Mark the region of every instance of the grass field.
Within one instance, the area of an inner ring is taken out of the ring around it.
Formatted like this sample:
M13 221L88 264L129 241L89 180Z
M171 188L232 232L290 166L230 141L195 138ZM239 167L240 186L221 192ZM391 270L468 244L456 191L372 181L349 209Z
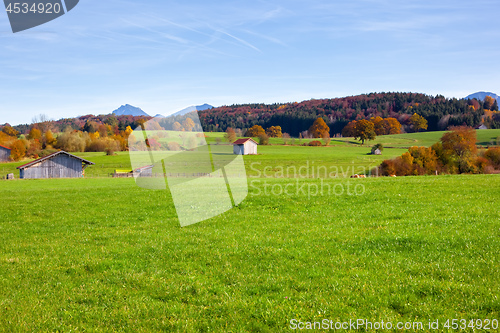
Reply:
M135 187L132 179L93 179L1 182L0 242L0 331L85 331L272 332L289 331L289 321L294 318L303 321L365 319L391 321L423 321L451 318L500 318L499 218L500 178L494 175L364 179L363 195L319 195L312 197L300 193L278 196L255 195L264 188L254 184L248 197L239 207L213 219L182 229L178 225L169 192L149 191ZM264 179L274 185L285 185L288 179ZM326 182L348 186L349 179L334 179ZM307 184L317 184L319 179L301 180Z
M401 155L411 146L430 146L438 141L444 132L424 132L395 135L381 136L375 140L368 142L363 145L351 138L333 138L329 147L303 147L298 144L311 141L311 139L295 139L296 145L282 146L284 140L273 138L270 146L259 146L259 156L247 156L245 161L249 172L257 173L254 169L263 174L265 167L269 167L267 174L273 176L277 170L277 166L300 168L309 161L309 168L324 166L333 166L338 167L340 173L348 174L359 173L377 166L385 159L390 159ZM127 152L119 152L114 156L106 156L102 153L77 153L74 154L93 162L97 165L87 168L86 177L109 177L118 169L131 169L129 156ZM500 136L500 130L477 130L478 145L487 146L492 142L496 143L496 138ZM26 160L21 162L0 164L0 178L10 173L14 173L16 177L20 174L16 167L32 160ZM369 155L372 146L377 143L382 143L385 147L383 156L377 156ZM215 138L223 138L225 133L208 133L207 141L215 145Z
M305 178L278 178L280 168L338 167L350 173L349 167L370 167L404 152L406 135L416 136L420 144L435 142L428 133L400 135L397 143L388 137L381 137L396 148L384 149L384 156L367 155L372 144L362 146L344 141L329 147L259 146L259 156L245 156L251 193L241 205L217 217L180 229L170 192L147 190L136 187L133 179L104 178L115 169L130 168L128 153L106 156L102 153L82 153L78 155L97 163L86 171L87 179L17 180L0 182L0 332L48 331L73 332L91 331L104 332L170 331L177 332L289 332L290 320L319 321L326 318L335 321L363 320L400 322L457 319L500 319L500 177L496 175L470 175L353 179L310 174ZM0 175L12 171L25 162L0 165Z

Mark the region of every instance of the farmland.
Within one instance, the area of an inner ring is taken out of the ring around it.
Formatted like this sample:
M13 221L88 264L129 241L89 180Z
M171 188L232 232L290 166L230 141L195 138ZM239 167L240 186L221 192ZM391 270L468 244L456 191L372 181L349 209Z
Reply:
M376 321L421 321L453 319L499 319L500 232L499 221L500 178L496 175L470 175L353 179L346 178L300 179L300 185L326 185L344 187L362 184L364 190L354 195L293 191L298 184L287 178L260 178L251 168L262 170L267 166L303 166L309 161L318 165L369 166L381 159L401 155L405 143L385 151L382 157L367 155L370 145L362 147L345 141L328 147L259 146L260 155L245 157L251 184L249 196L240 206L210 220L184 228L179 227L169 191L144 190L135 186L133 179L93 178L130 165L125 153L112 156L96 153L77 154L97 164L86 171L87 179L70 179L0 181L0 331L84 331L273 332L288 331L291 318L306 321L365 319ZM291 184L292 190L286 193L264 195L263 180L278 189ZM23 163L0 165L2 174ZM395 139L382 137L388 144ZM428 137L430 145L438 140Z

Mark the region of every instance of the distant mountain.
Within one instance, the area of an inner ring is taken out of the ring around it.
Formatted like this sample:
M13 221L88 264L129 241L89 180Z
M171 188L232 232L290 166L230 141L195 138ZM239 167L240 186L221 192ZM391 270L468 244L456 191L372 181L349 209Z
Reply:
M196 111L203 111L205 110L214 108L214 107L208 104L202 104L204 105L195 106L191 106L186 108L171 115L172 116L179 116L184 115L191 112Z
M500 96L497 95L497 94L489 92L477 92L466 97L465 99L472 99L476 98L477 100L484 101L487 95L488 96L492 97L497 100L497 101L500 105Z
M127 115L128 116L144 116L148 117L150 116L141 109L127 104L126 105L122 105L121 107L114 111L112 113L117 116Z
M160 114L157 114L153 117L156 118L164 118L166 117Z

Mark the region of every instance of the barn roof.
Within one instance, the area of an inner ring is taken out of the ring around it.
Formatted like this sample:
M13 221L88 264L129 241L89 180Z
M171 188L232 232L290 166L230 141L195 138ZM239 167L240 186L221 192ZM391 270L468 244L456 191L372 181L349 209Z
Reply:
M23 169L39 163L45 160L47 160L61 154L65 154L69 156L70 157L80 160L82 163L90 165L94 165L95 163L89 161L79 157L71 154L64 151L59 151L38 159L29 163L17 167L17 169Z
M243 139L239 139L234 142L233 143L233 144L238 145L242 145L246 143L247 141L251 141L255 143L255 144L259 144L256 141L251 138L245 138Z
M12 149L5 146L1 145L0 146L0 147L10 150Z

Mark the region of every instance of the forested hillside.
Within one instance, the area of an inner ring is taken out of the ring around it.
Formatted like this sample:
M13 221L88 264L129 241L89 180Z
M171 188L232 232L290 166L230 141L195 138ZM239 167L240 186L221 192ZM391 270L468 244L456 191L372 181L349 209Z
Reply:
M352 120L368 119L379 116L383 118L392 117L398 119L404 127L409 126L408 120L415 112L428 120L428 131L444 130L451 126L459 126L464 125L474 127L481 126L484 115L489 114L490 119L485 119L485 124L490 128L500 128L500 114L496 113L498 106L496 101L492 99L491 104L487 101L448 99L442 96L431 96L415 93L371 93L369 94L341 98L310 100L299 103L273 104L249 104L224 106L200 112L200 119L206 131L225 131L227 127L236 128L249 128L256 124L266 128L272 126L281 126L283 131L293 136L298 136L300 132L307 130L318 117L323 117L330 128L332 135L338 134Z

